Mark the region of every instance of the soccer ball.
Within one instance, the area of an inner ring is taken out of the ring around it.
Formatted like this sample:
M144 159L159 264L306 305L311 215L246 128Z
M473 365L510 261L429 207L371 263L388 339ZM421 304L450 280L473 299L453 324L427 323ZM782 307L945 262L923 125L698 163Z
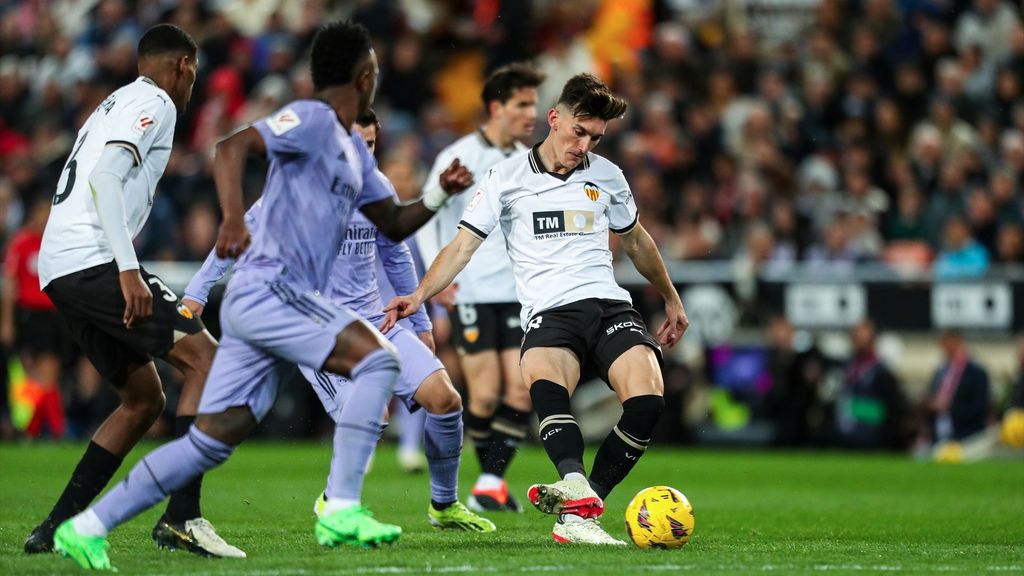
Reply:
M668 486L653 486L642 490L635 495L627 507L625 514L625 524L627 532L635 545L641 548L659 548L666 549L677 548L689 541L695 526L695 519L691 504L681 492Z

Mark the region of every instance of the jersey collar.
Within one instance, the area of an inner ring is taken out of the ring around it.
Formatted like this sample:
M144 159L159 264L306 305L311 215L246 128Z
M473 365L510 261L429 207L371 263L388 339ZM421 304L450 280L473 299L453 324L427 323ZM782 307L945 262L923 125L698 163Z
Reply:
M515 145L509 149L505 149L498 146L491 141L487 137L482 126L477 131L478 136L485 147L494 148L503 153L506 158L516 151Z
M138 79L138 80L149 84L153 86L157 86L157 84L151 79L145 76L140 75Z
M577 170L582 171L587 169L590 163L589 158L589 153L585 154L581 162L571 170L563 174L548 171L545 167L539 155L539 148L542 142L534 145L531 149L528 158L531 169L534 173L541 174L546 174L563 181L567 181L571 175L575 173Z

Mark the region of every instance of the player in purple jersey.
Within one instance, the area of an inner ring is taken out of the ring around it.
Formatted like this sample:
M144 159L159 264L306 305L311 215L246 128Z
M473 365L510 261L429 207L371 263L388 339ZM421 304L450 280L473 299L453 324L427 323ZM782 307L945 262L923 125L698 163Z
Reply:
M222 339L202 398L196 422L185 437L167 444L143 458L121 482L90 508L59 526L55 538L56 548L85 568L109 569L106 533L166 497L167 493L226 460L271 408L279 383L294 374L296 364L350 377L354 391L339 414L327 491L329 500L314 529L319 543L328 547L343 544L370 546L397 541L402 529L376 520L360 502L365 467L381 431L383 411L401 371L395 347L365 321L320 294L328 287L330 269L342 243L353 210L358 207L387 236L399 240L422 226L449 197L445 189L463 188L470 174L456 165L442 180L442 189L415 202L398 206L376 171L376 164L360 137L353 138L348 131L355 118L371 106L379 74L368 31L360 25L344 21L322 27L312 43L311 72L317 100L296 101L218 143L214 165L215 179L224 216L216 249L218 257L242 257L227 290L221 311ZM246 155L263 153L271 161L252 247L244 220L241 179Z
M386 334L398 350L404 364L394 393L406 407L414 411L422 407L428 414L426 420L426 450L431 482L431 503L427 511L428 521L437 528L484 532L495 531L494 523L469 511L457 498L458 474L462 442L462 402L441 363L434 355L430 320L422 310L408 318L409 324L397 326ZM411 254L404 242L397 242L377 233L376 225L357 212L351 219L333 269L325 296L375 324L383 321L383 300L378 286L380 282L387 282L399 291L413 290L418 281ZM300 365L300 371L313 387L329 415L340 427L343 409L350 396L358 391L350 379ZM218 258L214 250L208 257L185 291L184 303L197 315L201 315L211 288L235 262L231 258ZM376 139L377 121L372 111L357 118L353 130L364 137L372 154ZM265 208L260 200L245 214L250 233L258 234L259 215ZM324 492L313 508L320 516L327 506L328 498ZM381 278L377 272L378 259L384 270Z

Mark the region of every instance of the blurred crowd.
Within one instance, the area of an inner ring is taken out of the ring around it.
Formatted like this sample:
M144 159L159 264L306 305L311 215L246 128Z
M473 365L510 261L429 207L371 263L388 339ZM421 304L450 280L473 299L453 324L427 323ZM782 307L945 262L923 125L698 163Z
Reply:
M31 228L39 199L49 199L83 120L112 90L136 78L134 51L140 33L156 22L171 22L189 31L200 45L200 70L189 110L178 119L173 153L158 191L148 225L135 242L142 260L199 261L214 245L219 217L211 171L213 145L220 137L294 99L312 96L307 53L318 24L334 18L353 18L370 28L383 74L376 107L384 125L377 156L402 197L415 196L437 151L482 122L480 89L488 71L507 62L529 60L548 75L540 91L541 122L567 78L584 70L601 76L632 104L624 120L612 122L597 152L618 163L629 180L647 227L669 260L731 260L752 273L806 264L837 272L866 261L935 272L937 279L975 277L992 273L995 265L1024 265L1024 30L1021 4L999 0L349 0L26 0L0 3L0 242L7 247L22 227ZM249 202L259 196L264 165L252 161L245 183Z
M415 189L438 150L480 122L479 87L490 68L514 60L532 60L549 75L541 91L541 109L551 105L566 77L585 69L606 78L633 106L598 150L622 166L645 214L645 223L669 259L736 259L758 269L807 262L835 268L869 260L934 268L941 277L978 276L993 263L1024 263L1024 30L1019 3L996 0L730 0L584 0L577 2L490 0L296 0L27 0L0 7L0 225L5 239L21 224L35 195L49 196L82 121L109 92L136 77L133 49L140 31L161 20L187 29L201 43L200 72L191 106L178 123L175 152L161 184L149 226L136 242L142 259L199 260L212 247L218 218L210 170L212 146L219 137L293 99L311 95L306 55L317 25L332 17L351 17L367 25L375 38L383 75L377 103L383 119L382 159L394 178ZM260 193L256 169L250 195Z

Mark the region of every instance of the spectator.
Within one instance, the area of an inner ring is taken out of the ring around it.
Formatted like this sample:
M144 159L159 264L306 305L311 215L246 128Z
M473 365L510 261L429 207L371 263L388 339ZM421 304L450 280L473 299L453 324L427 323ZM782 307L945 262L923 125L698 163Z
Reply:
M965 220L959 216L953 216L946 222L944 248L938 254L933 268L937 280L949 280L978 277L985 273L989 265L989 254L984 247L973 238Z
M0 343L8 350L17 350L28 379L21 385L31 388L32 416L25 430L28 436L34 438L42 433L44 426L51 438L63 438L66 426L60 391L61 367L68 336L52 302L40 288L36 262L50 208L50 197L38 197L32 202L25 225L10 241L4 261L3 291L0 309Z
M838 445L852 448L900 450L906 446L905 424L908 412L907 403L899 382L888 366L878 355L875 348L876 331L874 323L869 320L862 320L849 331L854 354L845 369L842 387L837 398L835 420Z
M962 335L954 330L945 330L940 337L939 344L945 359L936 371L921 405L925 421L918 440L920 446L929 446L951 441L961 441L985 429L988 424L991 392L989 376L983 367L972 360Z
M823 418L819 412L821 405L819 389L824 378L826 365L823 357L813 345L803 350L796 347L796 334L791 324L783 317L775 317L769 322L766 337L769 347L769 358L772 386L765 399L765 410L775 429L774 444L781 446L800 446L815 443L820 440Z

